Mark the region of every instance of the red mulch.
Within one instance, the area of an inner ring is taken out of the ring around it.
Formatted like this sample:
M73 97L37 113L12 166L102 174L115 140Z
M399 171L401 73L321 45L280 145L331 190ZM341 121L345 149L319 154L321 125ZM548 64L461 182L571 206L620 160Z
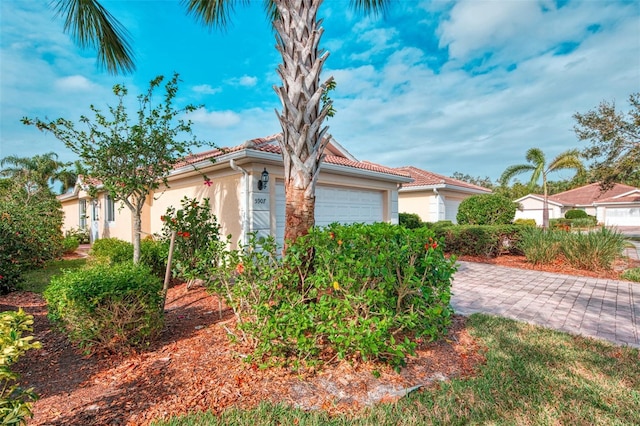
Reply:
M250 351L247 347L230 343L227 333L235 331L235 320L232 313L201 287L187 289L185 283L169 289L166 310L165 329L160 338L149 347L137 353L85 356L70 344L64 335L52 328L46 316L46 305L40 294L17 292L0 297L0 311L21 308L34 316L34 336L42 345L42 349L32 350L14 368L21 376L21 385L33 388L41 397L34 405L34 416L29 425L144 425L155 419L166 419L172 416L200 410L210 410L219 413L230 407L251 408L263 401L282 402L308 410L321 409L333 413L353 413L370 404L394 402L404 390L417 385L438 386L441 380L474 375L478 365L484 362L481 347L467 332L464 317L454 316L448 335L440 341L421 345L417 353L398 374L385 365L369 362L345 361L328 363L318 370L308 369L296 371L281 367L264 369L243 360ZM465 256L459 260L486 262L505 266L618 279L621 268L637 266L640 262L627 261L612 271L593 272L576 270L560 259L552 265L532 266L521 256L502 256L495 259L476 258Z

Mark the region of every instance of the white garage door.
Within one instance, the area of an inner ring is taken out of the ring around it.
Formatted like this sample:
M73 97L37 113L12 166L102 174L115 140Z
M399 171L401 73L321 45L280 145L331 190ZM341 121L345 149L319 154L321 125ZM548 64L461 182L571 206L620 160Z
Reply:
M325 226L334 222L346 224L353 223L371 223L383 221L383 193L379 191L325 186L317 185L316 190L315 220L316 226ZM285 206L285 194L283 182L277 182L276 187L276 239L278 244L282 244L284 240Z
M614 226L640 226L640 208L607 208L606 211L605 221L605 225Z

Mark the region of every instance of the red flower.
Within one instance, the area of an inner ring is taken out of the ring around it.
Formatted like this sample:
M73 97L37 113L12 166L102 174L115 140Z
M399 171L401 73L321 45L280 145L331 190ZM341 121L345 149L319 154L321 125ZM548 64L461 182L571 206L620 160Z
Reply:
M164 215L160 217L160 220L164 222L165 220L166 222L166 215L165 217Z
M334 232L330 232L329 236L331 237L329 238L333 240L335 237L335 236Z
M236 271L238 274L242 274L244 271L244 267L242 263L239 263L236 267Z
M209 178L205 176L204 181L204 185L208 186L209 188L212 184L212 182Z
M432 243L431 247L434 249L436 249L438 246L437 242L433 242L435 243Z
M182 232L182 237L184 238L188 238L190 237L190 233L185 231L186 232Z

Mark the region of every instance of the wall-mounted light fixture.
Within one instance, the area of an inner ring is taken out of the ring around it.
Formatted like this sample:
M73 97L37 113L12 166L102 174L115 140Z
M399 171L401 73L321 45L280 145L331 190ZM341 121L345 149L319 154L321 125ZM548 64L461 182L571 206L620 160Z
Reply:
M269 181L269 174L265 167L264 170L261 174L261 177L257 184L258 188L258 190L266 189Z

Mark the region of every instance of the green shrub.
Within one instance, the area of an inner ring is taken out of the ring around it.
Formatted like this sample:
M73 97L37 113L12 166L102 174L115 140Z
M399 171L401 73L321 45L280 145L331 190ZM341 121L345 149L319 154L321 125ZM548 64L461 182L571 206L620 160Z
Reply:
M548 264L555 260L561 252L560 242L565 233L561 231L553 230L548 230L532 227L528 227L521 232L521 237L519 245L527 260L534 264Z
M32 389L22 389L16 382L19 377L9 369L27 350L41 347L40 342L33 342L33 336L21 336L26 332L33 332L33 316L25 314L21 309L17 311L6 311L0 313L0 419L3 424L26 424L26 419L32 417L31 403L38 398Z
M567 211L564 216L567 219L578 219L587 218L588 214L583 210L572 209Z
M447 329L452 311L449 304L452 274L455 270L455 259L446 259L438 241L433 238L433 232L425 228L411 229L382 223L371 225L354 224L348 226L333 224L323 229L315 228L288 248L283 260L278 258L278 249L272 240L251 240L246 252L230 252L224 259L223 266L210 274L219 277L213 287L223 295L238 317L240 330L256 344L256 357L288 357L293 355L298 359L316 360L321 354L341 358L381 359L398 367L413 352L418 338L435 339ZM311 269L306 267L311 251L314 255Z
M499 255L508 253L517 254L521 253L519 246L520 234L525 227L514 225L496 225L492 226L466 225L460 225L458 226L434 229L435 235L443 240L444 251L458 255L466 255L488 257L495 257Z
M581 218L571 219L571 226L574 228L587 228L594 227L597 225L597 221L596 217L592 216L586 216L588 217Z
M78 248L80 243L79 243L78 239L74 236L68 236L63 239L62 244L62 252L65 254L70 254L75 252Z
M533 227L537 226L535 219L528 219L520 218L513 221L514 225L525 226L533 226Z
M399 224L407 228L412 229L418 228L424 226L418 214L410 213L399 213Z
M73 228L65 231L65 237L75 237L80 244L86 244L90 243L90 232L88 228Z
M115 238L104 238L94 241L91 247L90 254L93 256L101 258L107 258L111 264L115 264L130 261L133 259L133 246L131 243Z
M559 218L555 219L550 219L549 222L549 228L554 229L562 229L567 230L572 227L571 226L572 220L570 219Z
M143 344L153 338L162 329L163 319L161 290L162 284L159 278L153 275L148 267L127 262L112 265L100 264L77 270L66 271L61 275L53 277L50 285L43 294L48 304L49 318L66 332L71 340L87 350L106 350L114 352Z
M594 270L603 269L607 270L611 269L614 261L621 256L624 248L624 236L616 231L612 231L602 227L600 230L587 232L569 233L564 234L560 242L562 251L565 256L571 265L579 269Z
M165 275L169 249L169 245L163 241L159 241L145 238L141 242L141 250L140 263L149 267L153 273L155 275L163 279Z
M621 274L621 278L627 280L636 282L640 282L640 268L634 268L626 270Z
M173 267L175 275L189 279L198 278L205 278L205 271L199 267L201 259L209 246L218 247L220 228L216 216L212 214L209 199L205 198L201 201L184 197L181 201L182 208L177 210L172 207L168 208L165 214L161 218L163 225L162 239L168 244L173 231L177 232L174 248ZM213 262L214 259L207 259Z
M509 224L513 221L518 205L505 196L494 194L482 194L472 196L462 201L458 209L457 218L458 224L481 225L492 225Z
M62 252L62 234L61 229L63 218L60 204L48 189L27 193L26 186L18 179L0 179L0 295L16 290L22 279L22 275L26 270L41 266L46 262L59 257Z

